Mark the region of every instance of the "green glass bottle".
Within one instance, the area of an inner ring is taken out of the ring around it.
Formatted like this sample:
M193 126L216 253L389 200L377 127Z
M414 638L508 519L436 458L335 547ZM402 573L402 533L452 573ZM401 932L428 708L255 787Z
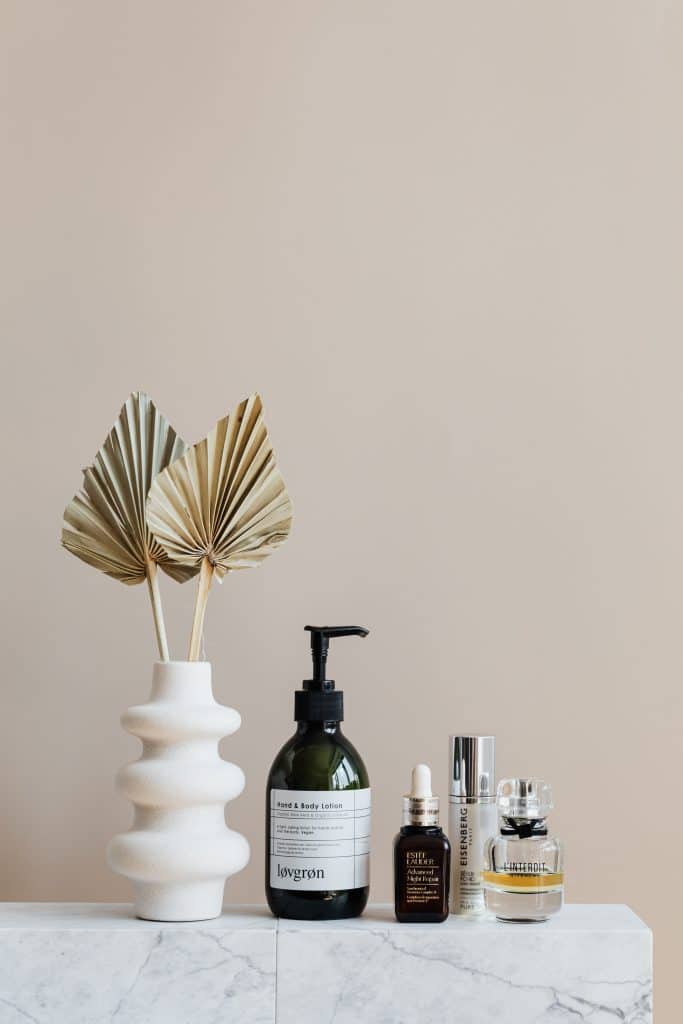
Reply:
M364 911L369 895L370 789L366 768L358 752L343 734L340 725L343 720L343 692L334 689L334 680L326 679L326 663L330 637L368 635L364 627L305 627L310 633L314 669L313 679L304 681L303 689L295 692L295 717L298 729L277 755L268 776L266 800L266 853L265 880L267 903L275 916L305 920L326 920L358 916Z

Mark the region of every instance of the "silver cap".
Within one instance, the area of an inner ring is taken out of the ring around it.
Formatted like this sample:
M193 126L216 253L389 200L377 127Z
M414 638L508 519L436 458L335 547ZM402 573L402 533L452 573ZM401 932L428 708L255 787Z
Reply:
M402 824L418 826L437 826L439 822L439 797L421 798L416 798L406 795L403 799L403 813Z
M450 737L450 793L452 797L460 798L493 799L495 795L495 736L455 735Z

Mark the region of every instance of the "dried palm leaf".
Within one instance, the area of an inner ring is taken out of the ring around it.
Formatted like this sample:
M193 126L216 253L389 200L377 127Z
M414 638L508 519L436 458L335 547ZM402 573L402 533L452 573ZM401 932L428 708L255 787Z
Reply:
M235 411L219 421L208 436L188 450L184 456L167 467L154 481L147 502L147 520L154 536L176 565L185 565L200 572L190 644L189 660L197 660L208 593L214 575L220 580L229 572L257 565L287 538L291 527L292 509L262 416L262 404L259 395L251 395Z
M90 565L128 585L148 583L160 656L165 661L169 655L157 576L157 565L180 583L196 575L197 569L187 564L175 564L161 545L153 538L146 521L146 498L155 476L187 451L187 446L145 393L135 392L125 403L114 426L96 456L93 465L84 470L83 488L71 501L65 510L62 543L65 548Z

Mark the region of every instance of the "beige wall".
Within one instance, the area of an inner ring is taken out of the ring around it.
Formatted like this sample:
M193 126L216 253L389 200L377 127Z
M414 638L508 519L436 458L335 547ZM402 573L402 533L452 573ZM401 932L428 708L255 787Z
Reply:
M137 748L118 726L120 710L145 697L155 651L145 589L127 590L59 549L60 512L130 389L147 388L185 436L194 440L250 389L259 388L296 510L295 533L262 570L236 575L210 597L207 640L219 697L243 711L243 729L224 750L246 769L248 785L229 817L253 842L252 865L228 886L232 901L262 900L263 785L270 760L292 729L292 693L308 669L305 621L357 621L372 627L368 641L339 644L331 664L347 695L347 732L366 757L374 788L374 899L390 899L390 846L412 763L429 760L444 796L448 732L485 729L498 735L499 773L543 773L557 790L554 826L567 843L570 900L628 902L656 928L660 1022L675 1020L676 901L665 867L680 839L683 510L680 265L682 232L681 7L667 2L444 3L364 2L4 2L0 11L3 403L3 702L0 743L0 897L7 899L122 899L130 891L103 863L104 844L129 821L129 808L112 792L113 773ZM165 589L175 651L182 655L189 629L191 589Z

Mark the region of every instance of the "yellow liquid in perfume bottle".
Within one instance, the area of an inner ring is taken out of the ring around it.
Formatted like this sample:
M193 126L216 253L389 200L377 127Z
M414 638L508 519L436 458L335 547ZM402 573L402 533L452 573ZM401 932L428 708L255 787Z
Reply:
M563 885L564 877L563 873L521 874L509 874L490 871L484 871L481 878L485 884L506 889L527 891L531 889L542 891L548 891L555 887Z

